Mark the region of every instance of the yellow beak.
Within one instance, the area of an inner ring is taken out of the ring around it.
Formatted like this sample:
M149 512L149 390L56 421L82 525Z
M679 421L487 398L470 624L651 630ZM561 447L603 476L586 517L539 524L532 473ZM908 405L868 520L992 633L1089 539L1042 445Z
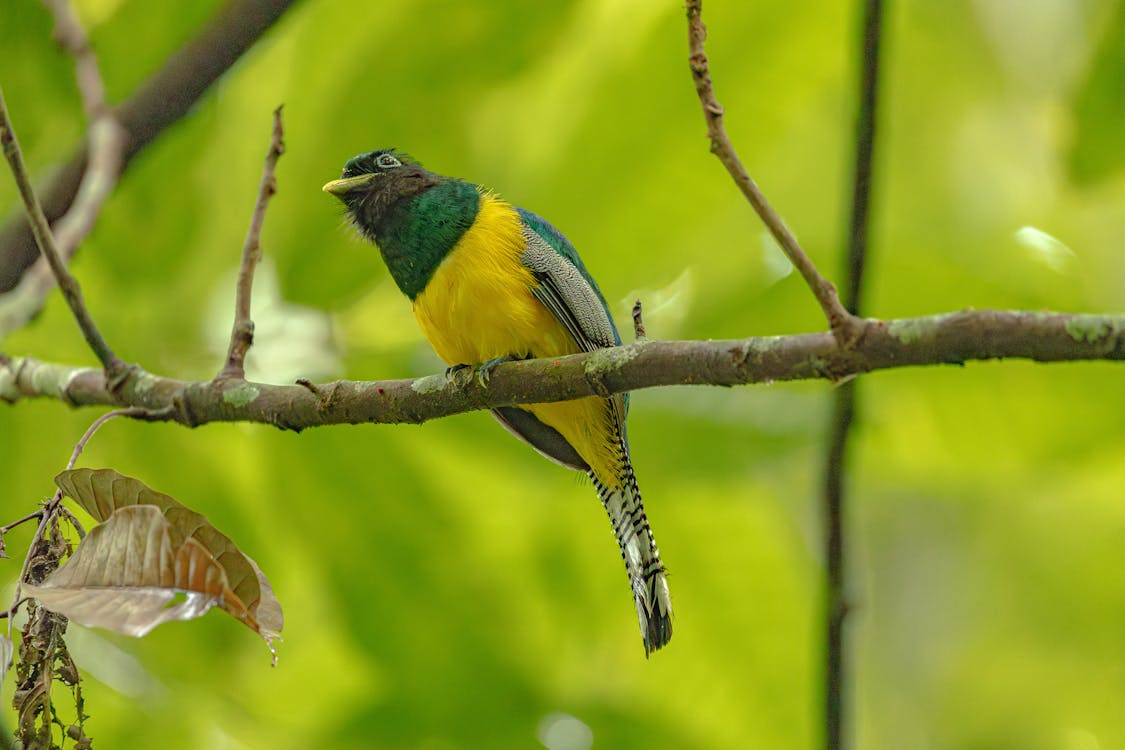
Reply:
M323 191L337 196L341 196L356 188L366 185L375 176L372 174L366 174L353 177L334 180L327 183L322 187Z

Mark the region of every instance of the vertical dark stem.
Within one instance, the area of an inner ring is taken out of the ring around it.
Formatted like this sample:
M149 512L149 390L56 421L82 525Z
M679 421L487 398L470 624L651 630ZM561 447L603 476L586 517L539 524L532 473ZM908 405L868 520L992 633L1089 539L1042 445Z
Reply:
M830 750L842 750L846 747L845 734L845 690L846 668L844 634L844 624L848 609L845 587L846 579L844 512L845 491L844 486L848 448L848 438L855 412L855 380L849 380L836 390L829 443L825 478L824 517L826 581L825 682L825 749Z
M861 75L860 104L857 119L851 225L843 302L849 312L858 316L861 305L861 294L868 235L868 222L875 137L880 43L882 32L882 0L864 0L863 41L863 57Z
M846 595L847 569L845 518L845 480L850 434L856 413L857 388L855 380L849 380L836 390L827 456L824 503L826 585L825 678L824 686L825 750L842 750L848 745L845 691L848 664L844 628L849 606ZM859 315L867 244L875 134L879 55L882 15L882 0L863 0L862 59L860 78L860 96L856 127L853 199L844 288L843 303L850 314Z

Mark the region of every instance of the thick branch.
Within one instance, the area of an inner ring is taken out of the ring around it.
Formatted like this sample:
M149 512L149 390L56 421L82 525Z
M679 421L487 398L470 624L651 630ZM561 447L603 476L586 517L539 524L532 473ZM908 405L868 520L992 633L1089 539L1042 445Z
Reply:
M0 361L0 399L13 402L25 397L56 398L74 406L103 405L140 407L155 413L143 418L195 426L213 421L266 423L292 430L334 424L417 423L468 411L504 405L556 401L666 385L732 385L802 379L837 379L882 369L1015 357L1045 362L1125 359L1125 315L1088 315L970 310L956 313L890 321L860 320L862 330L853 347L840 348L831 332L721 341L649 341L562 358L519 361L496 366L486 387L470 377L454 383L441 374L417 379L367 382L339 381L323 385L268 385L237 381L185 382L131 370L112 389L101 370L67 367L23 357Z
M226 362L217 377L221 379L243 379L245 374L244 365L246 355L253 341L254 327L251 317L251 295L255 269L261 257L260 237L268 202L276 191L275 167L284 150L281 105L274 112L270 144L265 160L257 199L244 244L236 290L235 315Z
M127 100L114 110L125 131L122 158L125 165L166 128L184 116L204 92L254 44L283 14L296 0L237 0L228 5L203 27L197 35L169 57L163 67L149 79ZM29 226L23 219L17 219L4 227L0 234L0 291L11 289L38 254ZM85 169L88 148L83 144L42 191L44 210L51 222L65 214L73 202Z
M834 285L822 276L779 215L769 203L738 157L723 124L724 109L716 99L710 75L709 62L704 47L706 28L701 19L702 0L687 0L686 5L689 30L690 64L696 89L707 124L712 153L718 157L748 201L812 291L823 310L831 329L842 343L850 343L858 334L859 323L841 305Z

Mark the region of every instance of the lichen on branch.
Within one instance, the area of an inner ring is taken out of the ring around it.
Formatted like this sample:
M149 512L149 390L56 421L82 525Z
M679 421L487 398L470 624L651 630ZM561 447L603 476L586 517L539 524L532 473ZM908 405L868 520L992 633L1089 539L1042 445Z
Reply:
M12 403L34 397L58 399L72 406L125 406L148 410L136 418L195 426L211 422L258 422L292 430L336 424L418 423L459 413L505 405L548 402L669 385L733 385L808 379L840 380L858 374L899 367L965 363L971 360L1019 358L1045 362L1125 359L1125 315L1087 315L1018 311L969 310L960 312L897 320L862 319L862 332L852 347L842 347L830 332L712 341L645 341L586 354L505 363L495 367L486 387L473 378L453 379L434 374L423 378L363 382L342 380L324 384L272 385L242 381L187 381L161 377L136 368L111 385L101 369L79 368L22 357L0 362L0 399Z

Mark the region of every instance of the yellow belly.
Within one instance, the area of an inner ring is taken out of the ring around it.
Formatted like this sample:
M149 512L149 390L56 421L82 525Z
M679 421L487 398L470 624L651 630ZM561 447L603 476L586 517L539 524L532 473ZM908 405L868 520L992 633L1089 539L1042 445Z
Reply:
M484 195L477 218L435 272L425 289L414 299L414 317L436 352L448 364L477 364L499 357L553 357L579 352L579 348L564 326L531 294L536 282L531 272L522 263L523 240L519 215L511 205L491 195ZM600 481L611 486L617 485L615 434L607 401L592 397L571 401L526 406L537 418L560 432L592 468Z

